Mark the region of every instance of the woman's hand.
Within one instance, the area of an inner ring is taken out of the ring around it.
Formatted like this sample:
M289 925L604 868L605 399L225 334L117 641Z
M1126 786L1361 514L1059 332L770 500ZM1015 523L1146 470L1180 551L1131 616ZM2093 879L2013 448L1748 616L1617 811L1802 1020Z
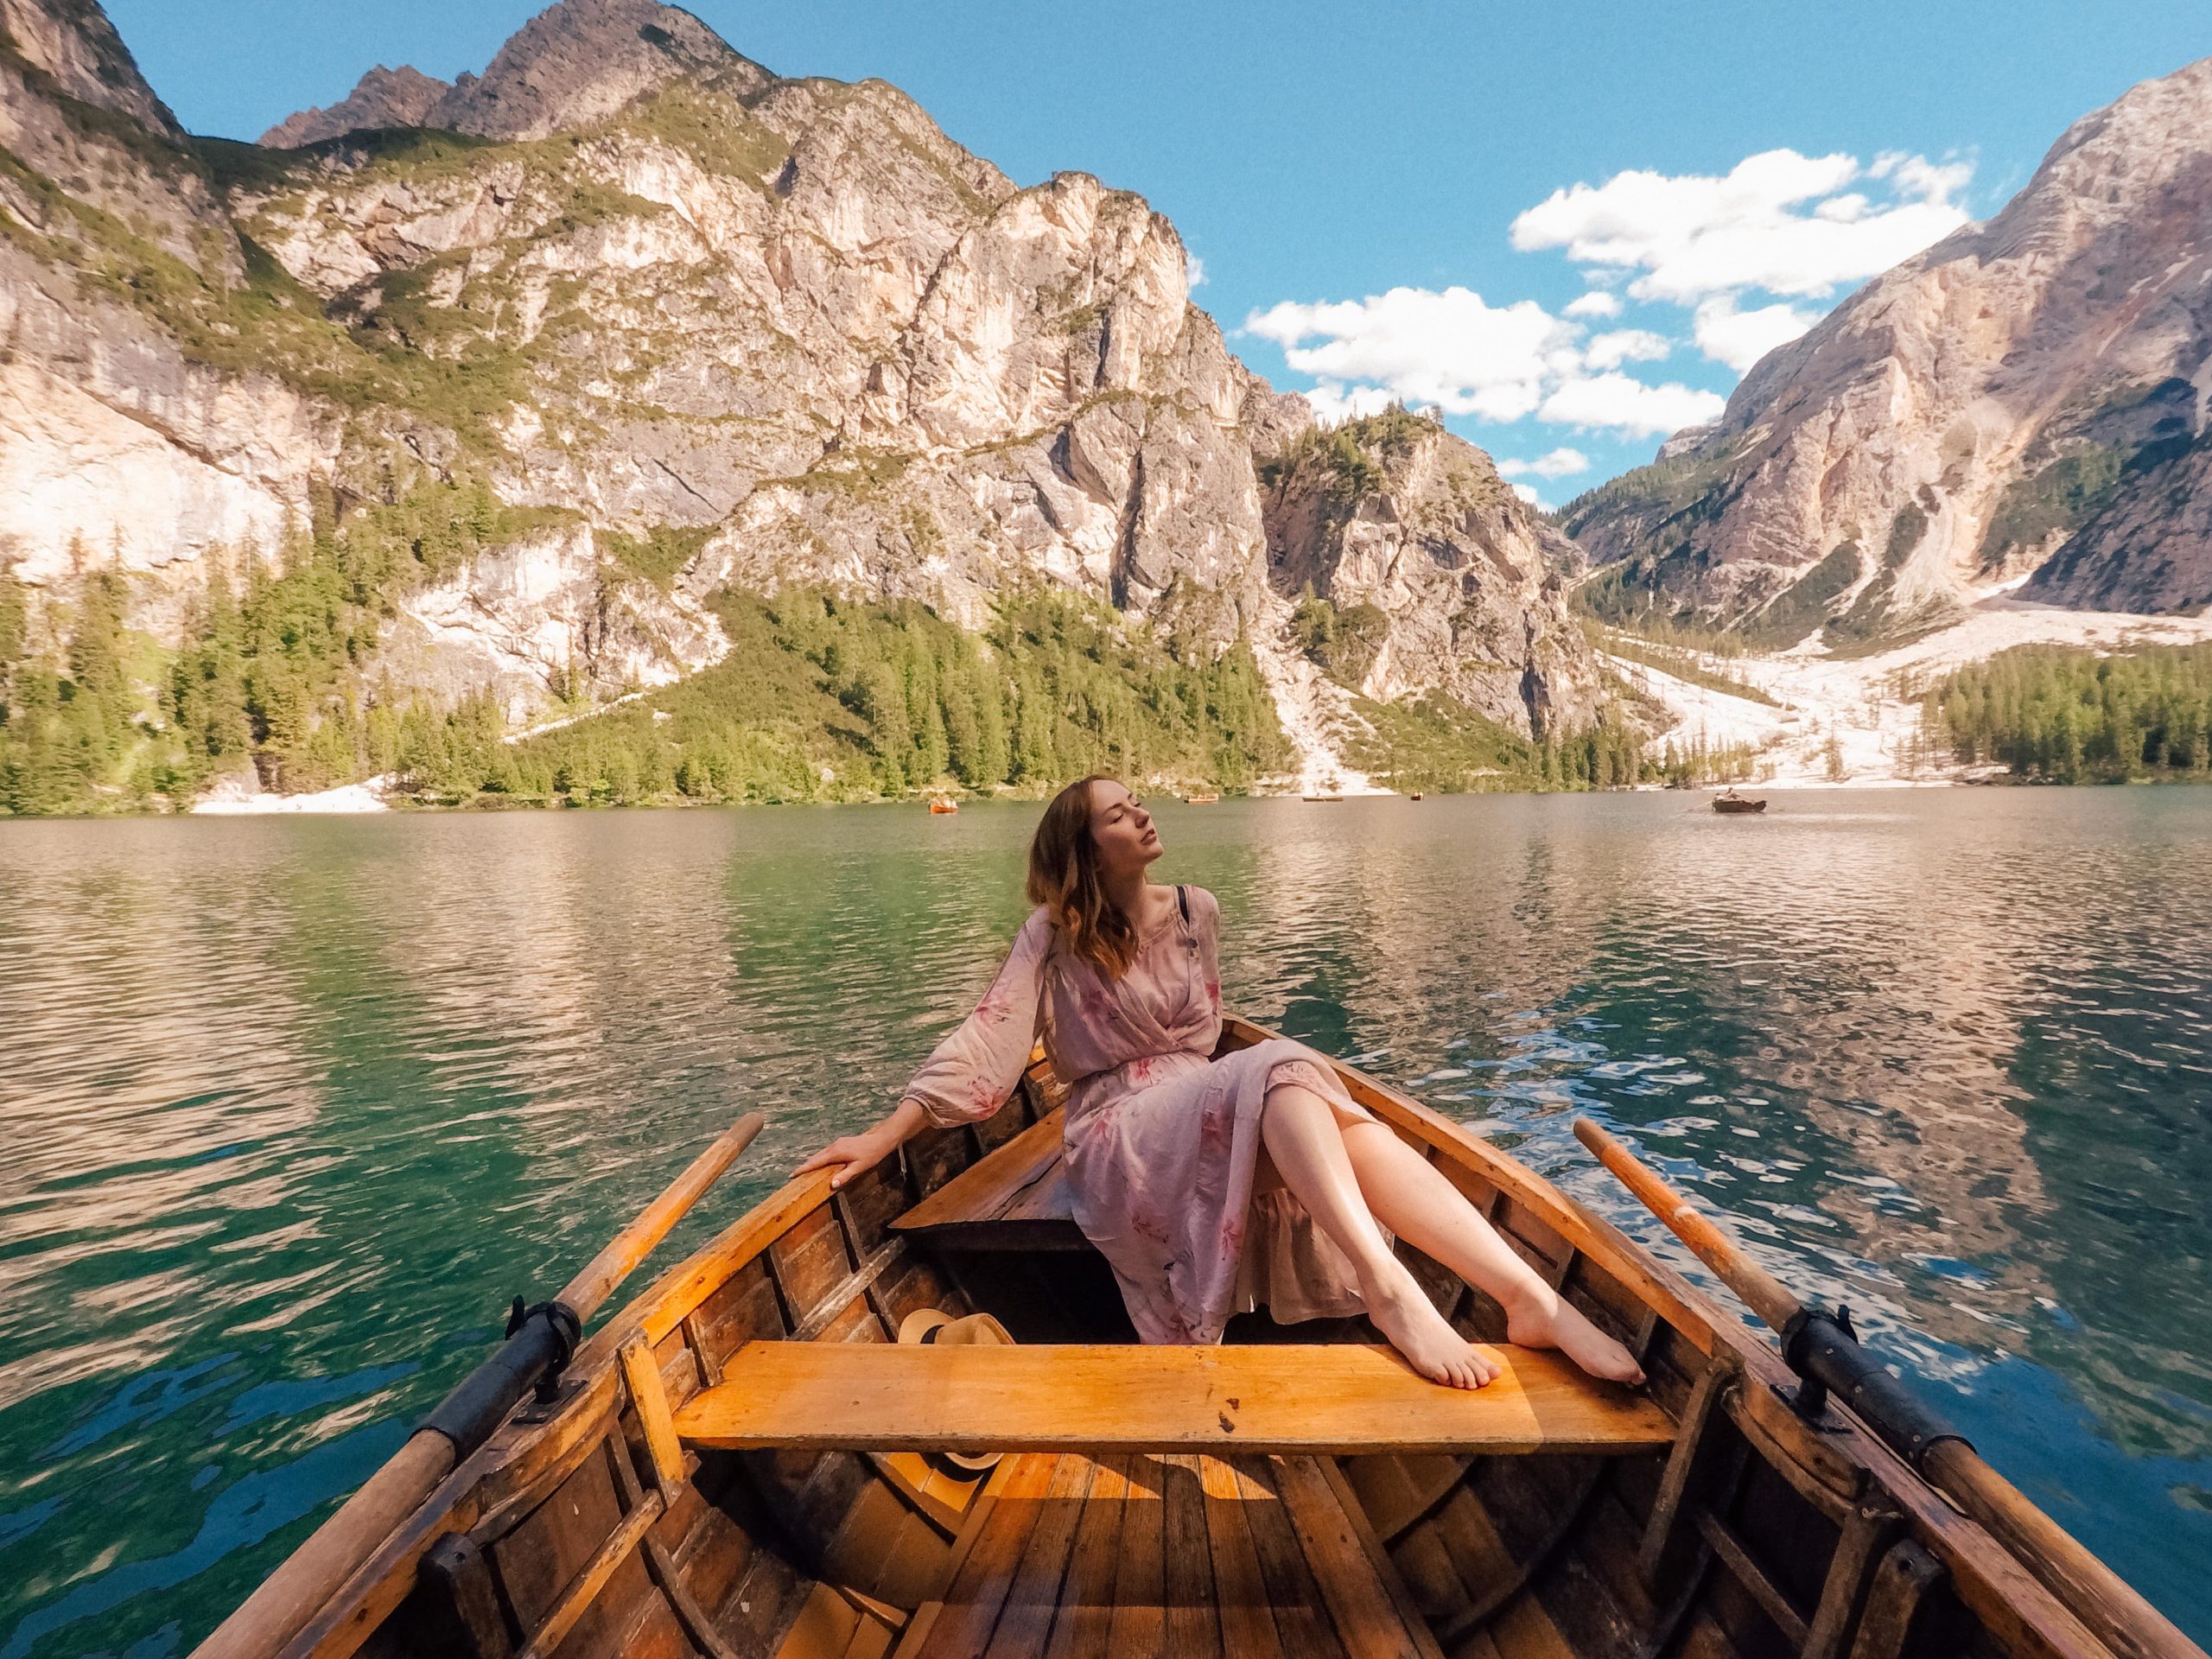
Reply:
M801 1175L817 1169L836 1169L831 1182L832 1189L840 1188L889 1155L921 1128L925 1121L918 1104L907 1099L889 1116L861 1134L840 1137L813 1154L794 1173Z

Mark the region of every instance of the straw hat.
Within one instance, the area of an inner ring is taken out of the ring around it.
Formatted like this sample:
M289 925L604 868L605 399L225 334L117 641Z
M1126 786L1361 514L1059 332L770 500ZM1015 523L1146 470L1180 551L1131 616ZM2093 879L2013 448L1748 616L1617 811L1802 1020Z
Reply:
M984 1313L956 1319L936 1308L916 1309L901 1321L896 1338L900 1344L957 1345L1013 1345L1014 1338L995 1318ZM948 1465L956 1475L972 1475L988 1471L1000 1461L1000 1453L976 1454L947 1451L926 1454L931 1461Z
M995 1317L984 1313L956 1319L936 1308L923 1308L908 1314L899 1326L896 1339L902 1344L960 1345L1014 1345L1014 1339Z

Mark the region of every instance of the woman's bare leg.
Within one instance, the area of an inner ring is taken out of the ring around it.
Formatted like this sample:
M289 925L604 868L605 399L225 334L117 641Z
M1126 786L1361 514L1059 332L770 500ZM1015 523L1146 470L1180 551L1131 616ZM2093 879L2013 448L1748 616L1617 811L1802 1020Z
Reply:
M1642 1382L1643 1371L1628 1349L1601 1332L1540 1278L1440 1171L1380 1122L1361 1122L1343 1124L1340 1137L1368 1208L1384 1226L1497 1300L1506 1311L1508 1339L1521 1345L1558 1348L1591 1375L1625 1382Z
M1322 1096L1302 1086L1284 1083L1268 1090L1262 1124L1262 1141L1278 1176L1353 1266L1368 1315L1415 1370L1432 1380L1459 1388L1478 1388L1498 1374L1496 1364L1475 1351L1437 1311L1379 1233L1364 1198L1333 1107Z

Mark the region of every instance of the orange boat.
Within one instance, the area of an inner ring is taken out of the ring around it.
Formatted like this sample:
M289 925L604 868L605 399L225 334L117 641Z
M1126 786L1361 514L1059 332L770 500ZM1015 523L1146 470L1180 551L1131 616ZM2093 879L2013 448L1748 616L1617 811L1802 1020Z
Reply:
M940 798L932 799L929 804L929 811L933 815L948 815L957 813L959 809L956 802Z

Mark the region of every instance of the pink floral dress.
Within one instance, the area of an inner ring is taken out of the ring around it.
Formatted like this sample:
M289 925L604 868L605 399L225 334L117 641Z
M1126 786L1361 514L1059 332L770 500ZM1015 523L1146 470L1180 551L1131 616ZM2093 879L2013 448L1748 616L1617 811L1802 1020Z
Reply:
M1011 1093L1040 1033L1053 1069L1071 1090L1064 1134L1073 1212L1084 1233L1110 1262L1139 1336L1151 1343L1214 1343L1230 1314L1265 1303L1281 1323L1361 1312L1351 1265L1274 1175L1261 1143L1261 1115L1268 1088L1292 1080L1324 1095L1343 1116L1368 1119L1314 1051L1281 1039L1212 1059L1221 1028L1217 899L1203 888L1184 887L1167 923L1145 939L1128 973L1116 981L1065 950L1041 906L1019 931L1005 964L972 1014L937 1047L905 1092L941 1128L992 1116Z

